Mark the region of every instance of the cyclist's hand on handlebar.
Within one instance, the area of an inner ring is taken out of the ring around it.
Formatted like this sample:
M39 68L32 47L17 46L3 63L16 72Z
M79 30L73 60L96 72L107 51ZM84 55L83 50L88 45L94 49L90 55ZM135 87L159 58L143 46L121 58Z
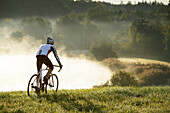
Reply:
M61 69L57 72L60 72L63 66L61 63L60 68Z
M63 66L63 65L61 63L60 68L61 70Z

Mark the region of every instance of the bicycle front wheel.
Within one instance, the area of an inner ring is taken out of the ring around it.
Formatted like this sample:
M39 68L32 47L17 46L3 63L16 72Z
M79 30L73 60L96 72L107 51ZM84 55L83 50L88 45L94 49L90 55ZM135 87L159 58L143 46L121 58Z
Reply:
M47 93L47 89L50 90L56 91L57 92L59 84L59 81L57 75L53 74L51 74L48 79L48 85L46 85L45 90L46 94Z
M38 75L36 74L34 74L30 79L28 83L27 92L28 96L32 96L38 94L40 90L41 89L37 89L37 81Z

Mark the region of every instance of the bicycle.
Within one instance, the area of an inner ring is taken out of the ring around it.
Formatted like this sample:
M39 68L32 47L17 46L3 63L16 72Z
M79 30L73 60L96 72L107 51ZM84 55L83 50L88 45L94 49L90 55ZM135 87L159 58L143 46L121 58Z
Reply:
M41 68L38 74L36 74L32 75L32 76L29 81L28 83L27 92L28 96L35 95L35 94L39 95L41 90L43 93L45 90L46 95L47 93L47 89L55 90L57 93L59 82L58 78L56 74L53 74L51 73L48 78L48 82L46 85L43 81L42 83L42 71L50 69L46 67L46 69L43 69ZM59 67L61 66L53 65L55 67ZM60 70L57 72L60 72L61 68Z

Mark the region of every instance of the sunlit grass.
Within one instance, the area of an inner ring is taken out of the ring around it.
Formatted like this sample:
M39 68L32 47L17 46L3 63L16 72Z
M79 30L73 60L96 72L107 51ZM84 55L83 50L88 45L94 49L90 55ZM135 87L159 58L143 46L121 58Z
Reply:
M47 94L42 94L39 96L28 97L26 92L24 91L8 92L0 92L0 112L36 112L34 113L41 112L52 112L50 113L59 112L94 112L98 113L103 112L130 112L141 113L145 112L156 113L166 113L170 112L170 106L169 108L170 100L170 87L168 86L162 86L158 87L116 87L96 88L90 89L68 90L59 90L58 92L54 92L52 91Z

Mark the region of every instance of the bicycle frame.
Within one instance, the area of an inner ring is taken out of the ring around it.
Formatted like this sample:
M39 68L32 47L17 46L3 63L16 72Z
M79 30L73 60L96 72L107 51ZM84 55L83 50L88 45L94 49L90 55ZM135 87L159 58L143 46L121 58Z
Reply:
M39 76L37 86L38 88L39 81L41 85L42 83L42 71L44 70L48 70L47 66L46 69L43 69L41 68L38 74ZM61 66L55 65L52 66L56 67L60 67ZM53 84L54 84L53 80L53 76L52 79ZM60 70L58 72L62 70L60 68ZM39 89L41 86L40 84L40 86ZM51 72L51 74L52 74L52 73Z
M32 90L34 92L33 90L35 89L35 93L38 95L40 94L40 90L42 90L43 93L45 90L46 95L47 93L47 89L49 88L56 91L58 90L58 83L59 83L57 75L55 74L50 73L49 77L48 78L49 82L48 84L44 84L43 81L42 76L43 78L43 70L49 70L49 68L47 67L44 69L41 68L39 72L36 74L32 75L28 83L27 92L29 97ZM54 65L52 66L58 67L60 66ZM60 70L58 72L62 69L60 67Z
M46 68L47 69L43 69L41 68L38 74L39 75L38 79L37 88L39 83L42 84L42 71L45 70L49 70ZM40 84L40 86L39 89L41 86Z

